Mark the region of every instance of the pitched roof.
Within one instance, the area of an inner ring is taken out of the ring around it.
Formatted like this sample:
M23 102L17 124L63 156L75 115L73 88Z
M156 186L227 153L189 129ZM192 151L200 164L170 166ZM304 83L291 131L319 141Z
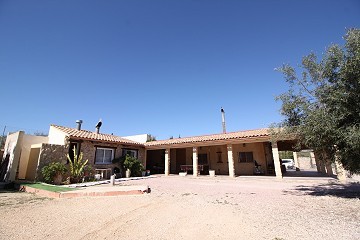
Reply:
M172 145L176 144L189 143L203 142L212 141L224 140L239 139L247 139L261 137L269 137L270 135L269 130L268 128L264 128L262 129L250 130L234 132L217 134L210 135L206 135L190 137L180 138L165 140L154 141L145 143L145 146Z
M130 140L109 134L99 133L92 132L87 130L78 130L74 128L71 128L62 126L54 125L50 125L63 132L69 136L74 138L98 141L109 142L120 143L136 145L143 145L143 144Z

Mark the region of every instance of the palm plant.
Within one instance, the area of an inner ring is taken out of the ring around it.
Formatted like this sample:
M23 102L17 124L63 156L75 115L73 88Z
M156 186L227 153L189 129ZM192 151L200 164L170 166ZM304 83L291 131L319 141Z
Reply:
M88 160L83 161L83 154L81 151L79 155L76 150L76 148L74 145L73 151L74 155L73 159L71 158L69 154L67 154L67 157L69 161L70 173L70 181L74 183L76 183L80 181L80 180L83 176L84 170L85 167L88 162Z

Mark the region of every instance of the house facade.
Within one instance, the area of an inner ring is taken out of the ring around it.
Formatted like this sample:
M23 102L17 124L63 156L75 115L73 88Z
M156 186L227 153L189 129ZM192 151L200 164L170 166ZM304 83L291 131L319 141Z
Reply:
M271 175L281 178L282 174L279 156L279 151L288 150L292 145L292 140L272 141L270 135L270 130L266 128L262 129L180 138L165 140L145 142L146 136L140 135L133 137L120 137L95 131L82 130L80 126L72 128L51 124L48 137L34 138L26 143L23 131L8 136L5 148L9 161L6 170L7 174L0 180L11 181L16 179L41 180L41 169L52 162L58 162L67 163L67 154L73 157L73 149L83 153L83 158L88 160L88 164L108 177L119 170L118 164L113 164L112 159L128 154L139 159L151 174L178 174L184 171L194 176L207 175L212 172L218 175L226 175L232 177L243 175Z
M74 146L78 152L83 152L83 159L88 159L88 164L95 169L104 170L105 177L109 177L113 173L115 168L119 168L118 164L113 164L112 160L125 154L136 157L145 165L145 149L143 144L127 139L112 135L88 131L75 128L70 128L51 124L48 137L37 138L36 136L26 135L22 131L8 135L5 145L5 150L7 159L4 157L2 162L7 165L5 173L1 177L0 181L14 181L15 179L34 180L42 180L41 169L52 162L58 162L67 163L67 153L72 158Z

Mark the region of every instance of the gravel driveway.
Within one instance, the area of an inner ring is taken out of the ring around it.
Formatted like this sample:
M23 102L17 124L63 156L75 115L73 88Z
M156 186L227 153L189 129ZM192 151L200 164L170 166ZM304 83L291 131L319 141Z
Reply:
M201 177L197 178L173 176L168 177L158 176L159 177L123 182L122 185L148 185L152 190L150 194L131 196L101 197L88 197L68 199L48 199L26 193L10 192L0 192L0 239L7 239L197 239L360 239L360 191L359 184L339 185L336 180L321 178L286 178L280 181L272 177L240 177L233 179L226 177Z

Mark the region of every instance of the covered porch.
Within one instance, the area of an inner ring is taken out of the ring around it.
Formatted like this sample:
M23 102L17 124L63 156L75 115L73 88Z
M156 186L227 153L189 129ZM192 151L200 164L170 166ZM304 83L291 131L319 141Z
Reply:
M173 139L146 143L146 167L153 173L152 169L157 169L156 173L168 175L186 172L193 176L208 175L210 171L214 171L216 175L224 175L232 177L244 175L268 175L282 178L282 174L279 153L278 142L270 142L270 137L267 132L262 135L256 134L258 130L251 131L221 134L198 137ZM280 147L284 145L282 140Z

